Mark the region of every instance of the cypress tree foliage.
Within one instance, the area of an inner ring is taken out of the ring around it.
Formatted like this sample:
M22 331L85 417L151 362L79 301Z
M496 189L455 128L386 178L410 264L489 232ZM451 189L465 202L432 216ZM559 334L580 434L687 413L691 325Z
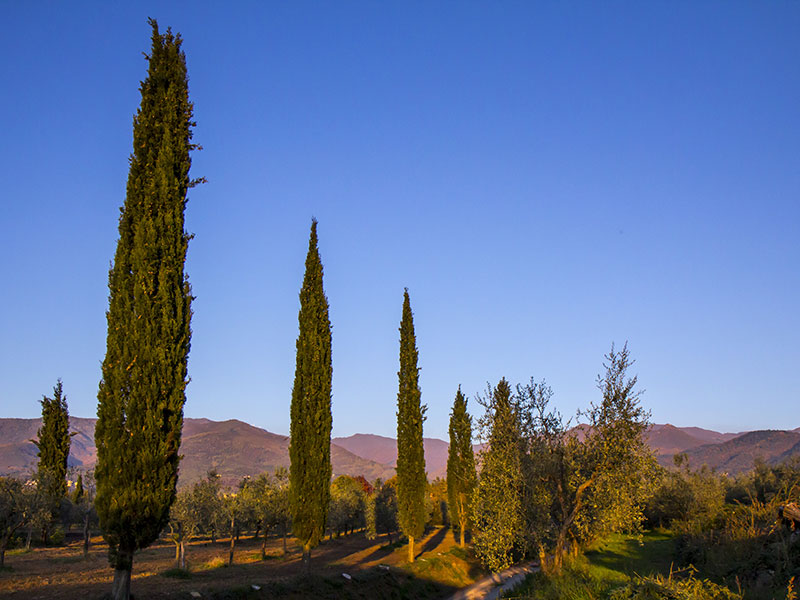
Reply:
M477 479L475 461L472 446L472 419L467 410L467 401L459 387L454 402L449 424L449 446L447 466L447 488L450 518L452 523L458 526L460 534L460 546L465 547L465 532L469 523L469 504Z
M189 100L185 56L181 49L182 38L169 30L161 35L156 21L151 19L152 43L147 78L140 84L141 105L134 118L133 145L125 201L119 220L119 237L113 264L109 272L109 297L107 347L98 394L98 419L95 434L98 455L96 508L109 549L109 561L115 571L112 595L114 599L128 599L134 552L151 544L168 522L170 507L175 498L191 332L191 289L183 269L190 236L183 230L187 190L199 181L189 180L192 144L193 108Z
M37 468L39 481L46 485L45 494L55 501L65 496L67 492L66 472L71 440L69 429L69 416L66 397L63 393L63 382L59 379L53 389L53 398L44 396L40 402L42 409L42 426L38 431L38 439L33 442L37 446L39 459Z
M75 488L73 493L72 498L73 503L78 504L83 501L86 496L86 492L83 485L83 477L81 473L79 473Z
M421 392L419 386L418 351L416 345L413 317L407 288L404 293L404 299L400 332L400 361L397 421L397 475L398 521L401 530L409 539L408 556L410 562L414 561L414 540L423 534L426 520L425 499L427 488L423 442L423 425L426 408L421 402Z
M290 502L294 533L302 545L305 569L309 569L310 551L323 538L330 499L330 490L332 471L330 456L330 440L332 425L331 400L332 367L331 358L331 329L328 304L323 287L323 269L318 249L317 222L314 218L312 222L304 278L300 294L299 333L296 345L296 370L292 394L290 436Z
M483 427L488 431L488 445L481 455L482 468L479 481L473 496L473 543L476 553L483 564L494 572L502 571L514 562L515 552L521 544L524 527L522 499L523 486L521 456L522 452L519 416L513 402L510 385L502 378L492 393L487 393L485 404L487 412L482 422Z

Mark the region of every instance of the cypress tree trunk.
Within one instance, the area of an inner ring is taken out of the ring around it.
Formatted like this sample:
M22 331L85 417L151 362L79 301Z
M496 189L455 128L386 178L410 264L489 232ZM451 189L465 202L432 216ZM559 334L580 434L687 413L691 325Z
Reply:
M119 549L113 557L114 577L112 587L112 600L129 600L130 594L130 586L133 558L133 551Z
M403 311L400 329L400 361L397 421L397 488L398 520L401 531L409 538L409 561L414 562L413 546L414 538L420 537L423 533L426 520L425 499L427 484L423 443L423 424L426 407L420 404L421 394L418 381L418 358L410 300L407 288L404 293Z
M292 392L290 438L290 478L289 497L294 533L303 548L304 565L308 568L310 550L318 544L324 534L329 504L332 469L330 459L330 438L332 426L331 403L331 329L328 311L328 302L323 290L323 269L318 250L317 222L313 219L302 287L300 294L299 333L296 345L296 370Z
M83 554L84 558L87 558L89 554L90 540L89 513L87 512L84 517L83 532Z
M97 491L95 504L105 539L109 545L109 560L114 570L114 598L128 599L133 553L155 541L168 521L170 507L175 498L190 343L191 289L183 271L190 236L183 230L187 190L194 184L189 178L193 105L189 102L185 57L181 49L181 38L168 30L160 35L157 23L151 19L152 41L147 78L140 85L142 101L134 120L133 145L125 202L119 219L119 237L113 264L109 272L109 298L107 347L98 394L98 418L95 435L98 456L96 469Z
M232 565L234 560L234 554L236 538L235 517L232 517L230 524L230 533L229 556L229 565Z

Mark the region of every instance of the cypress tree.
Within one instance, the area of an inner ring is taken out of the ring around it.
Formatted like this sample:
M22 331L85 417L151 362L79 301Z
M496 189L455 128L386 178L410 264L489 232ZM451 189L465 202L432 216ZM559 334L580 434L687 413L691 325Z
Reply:
M37 468L39 480L46 486L46 495L55 501L65 496L67 491L66 473L71 440L69 429L69 416L66 397L63 393L63 382L59 379L53 389L53 398L45 396L40 401L42 409L42 426L38 431L38 439L33 442L37 446L39 459Z
M168 522L170 507L175 499L191 330L191 289L183 269L190 237L184 230L184 213L188 189L198 182L189 179L192 128L192 105L189 100L185 56L181 49L181 36L171 32L159 33L157 22L151 19L152 43L147 78L140 84L141 104L134 118L133 143L125 201L119 220L119 237L112 267L109 272L109 297L107 347L98 394L98 418L95 434L98 457L96 469L97 490L96 507L109 549L109 561L115 571L112 598L128 599L134 552L153 543Z
M83 480L82 475L83 474L79 473L74 492L72 498L73 503L78 504L82 502L86 496L86 492L83 484Z
M331 358L331 326L329 318L328 302L323 289L323 269L318 249L317 222L314 218L312 222L304 278L300 294L299 333L296 345L296 372L292 391L290 437L290 505L293 518L293 530L303 549L304 568L309 569L310 552L319 542L324 534L329 504L332 470L330 456L330 440L332 425L331 400L332 367Z
M418 351L416 345L413 317L407 288L404 293L404 299L400 332L400 361L397 421L397 468L398 521L401 531L409 538L408 557L411 563L414 559L414 540L423 534L426 520L425 499L427 488L423 442L423 424L426 407L420 404L421 396L419 384Z
M487 412L482 424L488 431L488 445L481 455L482 466L479 480L473 495L473 545L477 555L485 566L495 572L502 571L513 563L515 551L520 547L524 528L522 498L523 485L522 474L522 453L519 417L511 397L511 389L506 379L501 379L492 393L487 394L486 403Z
M449 424L449 446L447 466L447 486L450 518L452 523L458 526L460 534L460 546L465 547L465 531L469 522L469 503L477 480L475 461L472 446L472 419L467 410L467 401L459 387L454 402Z

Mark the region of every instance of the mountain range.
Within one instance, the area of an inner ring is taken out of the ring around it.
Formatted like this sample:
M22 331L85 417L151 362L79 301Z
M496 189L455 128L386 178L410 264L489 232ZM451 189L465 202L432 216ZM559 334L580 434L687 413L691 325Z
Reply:
M186 418L184 424L179 485L186 485L203 477L211 469L216 470L225 485L235 485L242 477L289 466L289 437L272 433L237 420L219 421ZM790 431L756 431L740 433L723 433L695 427L678 427L668 424L655 424L648 430L647 440L661 465L670 466L676 453L685 452L692 467L699 467L704 464L733 475L751 468L756 457L773 465L800 454L800 428ZM369 434L357 434L332 439L331 452L333 474L364 475L368 480L392 478L396 464L396 441L392 438ZM36 447L32 442L41 426L41 419L0 418L0 474L26 476L34 470L37 460ZM81 470L91 469L97 459L93 431L97 419L70 417L70 424L73 435L68 465ZM448 448L447 442L434 438L424 438L426 468L429 478L445 477Z

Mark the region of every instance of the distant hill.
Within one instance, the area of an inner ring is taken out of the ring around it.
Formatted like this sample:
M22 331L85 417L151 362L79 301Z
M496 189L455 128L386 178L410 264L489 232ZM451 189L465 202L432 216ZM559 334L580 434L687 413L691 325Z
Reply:
M715 468L719 471L734 474L746 471L752 468L755 459L760 458L770 464L776 464L795 456L800 456L800 432L794 431L766 430L748 432L719 444L709 444L694 448L686 451L691 468L698 468L704 464Z
M211 469L216 469L224 485L235 485L246 475L254 476L264 471L271 471L280 466L289 468L288 437L271 433L237 420L218 422L205 419L187 419L184 423L181 451L183 458L181 462L179 485L189 484L204 476ZM42 419L16 419L0 418L0 474L28 475L34 471L37 461L35 445L28 440L36 438ZM386 479L394 474L393 468L360 457L332 443L331 449L333 476L342 474L363 475L371 481L379 477ZM86 469L92 468L96 460L96 449L94 443L94 428L96 419L70 417L71 431L76 433L72 440L69 462L70 466Z
M288 437L272 433L237 420L217 421L186 418L184 424L181 452L182 456L179 485L186 485L204 476L212 468L220 474L225 485L236 485L242 477L289 466ZM772 464L800 455L800 428L793 431L759 431L744 433L722 433L695 427L678 427L668 424L655 424L648 430L647 440L662 465L672 467L674 454L686 451L693 469L705 465L733 474L750 469L756 456ZM370 434L356 434L351 436L334 438L331 445L333 474L362 475L371 481L377 478L388 479L394 475L396 463L396 439ZM42 419L22 419L0 418L0 474L29 475L36 466L36 447L29 441L36 437ZM80 469L89 469L97 462L93 436L96 419L71 417L72 442L69 464ZM447 442L434 438L424 438L426 469L429 479L446 476ZM583 438L587 429L586 425L580 425L572 430L577 437Z
M396 466L397 456L397 443L395 439L371 434L355 434L348 437L333 438L332 443L348 450L357 456L380 463L393 470ZM423 438L426 471L430 480L440 477L445 478L446 474L449 443L436 438Z
M686 431L669 424L661 426L653 426L647 433L647 442L655 453L660 463L668 465L672 463L672 457L676 454L707 443L701 439L690 434Z

